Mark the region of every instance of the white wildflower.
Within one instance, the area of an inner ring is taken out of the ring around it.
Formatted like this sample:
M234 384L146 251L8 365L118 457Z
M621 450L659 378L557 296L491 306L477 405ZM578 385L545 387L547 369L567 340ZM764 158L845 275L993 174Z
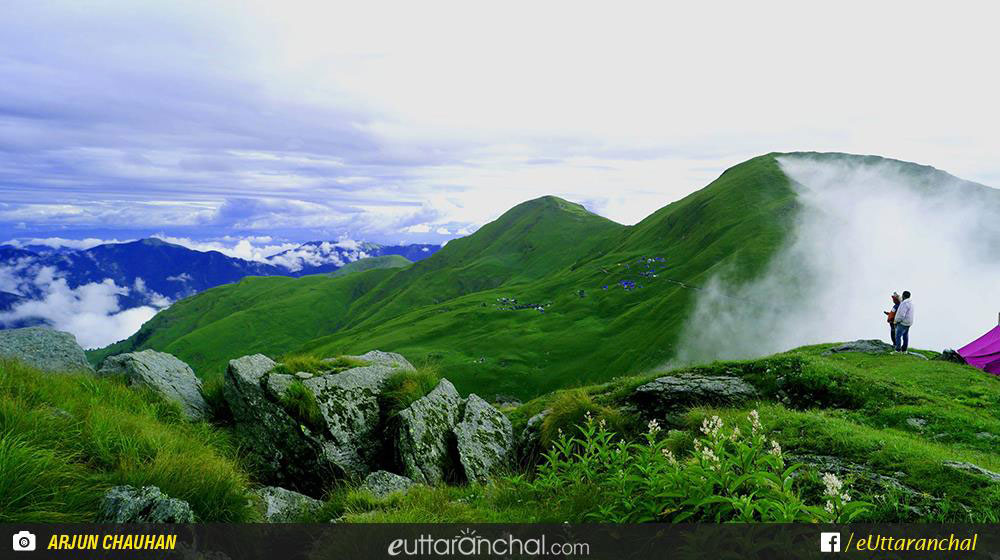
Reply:
M598 422L599 427L603 430L606 426L606 421L604 418L600 418Z
M780 457L782 452L780 445L776 440L771 440L770 445L771 443L771 448L769 451L769 453L775 456Z
M742 435L742 433L738 426L736 426L733 430L731 437L732 440L735 441L739 440Z
M650 435L654 435L661 431L661 427L656 419L653 419L648 422L647 428Z
M834 510L834 506L832 502L831 501L827 501L825 507L825 509L827 512L832 514Z
M751 424L753 434L756 434L763 429L760 420L759 414L757 410L753 410L748 414L748 418Z
M825 494L831 496L836 496L840 494L843 487L843 483L834 473L824 473L822 478L825 488Z
M718 435L723 426L723 420L718 416L714 416L710 419L704 419L701 430L705 434L717 440Z
M676 465L677 461L673 453L667 448L660 449L662 454L671 465Z

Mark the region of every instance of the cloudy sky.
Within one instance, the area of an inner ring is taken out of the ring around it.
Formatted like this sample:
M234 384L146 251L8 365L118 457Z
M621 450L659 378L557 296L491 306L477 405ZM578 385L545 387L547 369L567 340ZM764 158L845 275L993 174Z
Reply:
M386 242L439 241L468 233L521 201L547 194L563 196L622 223L633 223L661 206L703 186L732 164L769 151L815 150L872 153L933 165L970 180L1000 185L995 15L950 3L938 10L911 3L604 3L605 9L591 9L578 2L335 2L7 0L0 5L0 238L128 239L155 234L206 244L250 243L249 252L298 240L346 237Z

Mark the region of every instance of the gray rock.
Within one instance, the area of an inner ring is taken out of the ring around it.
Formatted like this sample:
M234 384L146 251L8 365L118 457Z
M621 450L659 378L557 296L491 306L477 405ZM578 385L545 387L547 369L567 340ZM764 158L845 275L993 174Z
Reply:
M965 359L953 349L946 349L933 359L941 361L946 361L963 365L968 365Z
M944 461L944 466L982 476L996 482L1000 482L1000 474L988 470L971 463L955 461Z
M379 397L386 381L394 375L412 367L404 360L405 364L392 366L383 361L367 366L349 369L335 375L316 376L300 382L314 394L325 424L324 443L324 453L327 460L349 475L360 477L370 472L372 460L384 443L382 435L373 433L378 427L380 419Z
M1000 438L1000 436L998 436L989 432L979 432L975 434L976 439L994 441Z
M707 404L720 405L734 404L756 397L757 393L753 386L740 378L731 376L714 376L698 374L677 374L659 378L637 388L632 397L633 401L642 411L652 415L664 415L697 405Z
M927 422L925 419L919 418L909 418L905 420L908 425L913 428L918 430L922 430L926 426Z
M305 372L298 372L294 374L296 378L302 380L310 379L315 376L311 373Z
M322 502L299 493L288 490L284 488L271 486L259 489L254 492L259 501L258 507L264 521L270 523L291 523L309 521L314 514L323 506Z
M169 497L154 486L138 488L131 486L118 486L110 489L105 495L100 505L97 521L101 523L192 523L196 520L188 502Z
M368 490L376 497L381 499L398 492L404 492L416 484L411 479L392 473L380 470L369 474L365 479L362 486Z
M822 354L827 355L846 352L857 352L873 354L887 354L894 351L893 346L883 341L874 339L868 340L860 340L849 342L837 347L830 349Z
M449 448L462 400L452 384L447 379L442 379L434 390L399 413L400 428L397 442L399 456L406 475L415 481L430 484L442 483L458 468L449 452Z
M102 375L123 375L131 385L141 385L151 388L168 400L180 404L185 415L191 420L202 420L209 416L210 408L203 396L201 380L196 377L192 369L185 363L172 355L152 350L115 355L106 359L98 373Z
M505 415L475 394L470 394L466 400L461 420L454 428L459 461L463 468L466 479L470 482L485 482L502 466L509 466L513 448L513 432L510 420Z
M0 357L19 360L28 365L44 371L61 373L94 372L84 352L72 334L43 327L28 327L26 328L0 330Z
M267 375L265 384L269 392L279 400L291 384L295 382L295 376L284 374L271 373Z
M402 355L396 353L373 350L359 356L348 356L367 362L372 365L382 365L394 368L400 368L411 371L415 369Z
M321 495L329 479L335 472L335 468L326 459L322 442L286 412L264 388L270 371L276 364L264 355L259 354L230 361L225 377L223 395L233 415L234 431L255 464L255 468L265 482L287 488L291 488L313 495Z

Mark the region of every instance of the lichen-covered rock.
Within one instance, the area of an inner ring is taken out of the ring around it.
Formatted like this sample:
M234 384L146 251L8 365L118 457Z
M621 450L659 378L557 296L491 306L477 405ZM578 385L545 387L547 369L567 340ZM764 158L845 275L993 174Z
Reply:
M1000 474L990 471L972 463L956 461L944 461L944 466L963 471L973 474L985 477L995 482L1000 482Z
M757 393L753 386L740 378L732 376L715 376L696 374L680 374L662 377L636 388L632 398L636 405L647 414L658 415L673 413L683 409L702 404L723 405L735 404L755 397Z
M0 330L0 357L19 360L28 365L44 371L60 373L93 372L84 352L72 334L43 327L28 327L26 328Z
M412 480L406 477L386 471L379 470L369 474L365 479L362 486L367 489L376 497L381 499L398 492L405 492L415 484Z
M470 482L485 482L500 466L509 465L513 448L513 432L510 420L505 415L475 394L470 394L465 403L462 417L454 429L459 460L463 468L465 478Z
M323 506L322 502L299 493L279 487L270 486L262 488L254 492L258 500L257 505L263 521L270 523L290 523L310 521L312 516Z
M544 419L551 413L551 409L545 409L527 420L525 426L520 435L517 442L518 458L522 463L533 463L536 456L539 452L541 448L541 430Z
M276 403L265 388L269 372L277 365L264 355L259 354L230 361L225 377L223 395L233 415L235 432L255 463L255 468L265 482L287 488L291 488L313 495L321 495L329 479L335 473L335 467L327 461L321 441Z
M380 421L379 396L387 380L404 368L412 368L404 359L405 365L391 366L381 362L366 366L350 369L336 374L318 375L300 382L315 395L318 408L324 421L323 447L326 458L344 472L350 475L360 477L370 473L372 460L384 443L382 435L373 433Z
M880 340L874 339L868 340L860 340L849 342L837 347L835 347L823 353L823 355L828 355L846 352L856 352L874 354L887 354L893 352L894 348L892 345Z
M373 350L359 356L348 356L367 362L371 365L380 365L412 371L415 369L409 361L405 359L402 355L396 353Z
M187 364L170 354L149 350L122 354L109 357L104 361L98 373L102 375L123 375L130 384L149 387L170 401L178 403L186 416L193 420L203 420L209 415L210 409L202 394L202 384L193 371Z
M97 521L103 523L193 523L195 518L192 510L187 502L169 497L154 486L138 488L131 486L118 486L110 489L105 495L100 505Z
M398 453L406 475L415 481L430 484L435 484L445 481L456 472L459 466L454 464L454 458L450 451L450 446L454 437L453 430L456 423L462 399L453 385L447 379L442 379L435 389L399 413L400 426L397 445Z

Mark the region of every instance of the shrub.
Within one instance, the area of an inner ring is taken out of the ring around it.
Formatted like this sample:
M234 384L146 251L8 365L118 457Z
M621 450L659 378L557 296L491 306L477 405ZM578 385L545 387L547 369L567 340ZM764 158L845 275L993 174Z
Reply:
M701 436L694 440L694 455L679 461L659 438L660 428L656 421L651 421L641 443L626 443L608 428L607 422L588 415L575 436L564 434L558 437L540 465L535 479L525 483L532 492L557 499L573 487L584 484L601 495L600 505L586 516L590 520L615 523L704 521L775 522L848 522L867 511L872 504L852 500L844 483L831 473L823 476L825 502L821 505L806 505L795 487L793 474L801 465L786 466L779 443L764 434L757 413L753 410L748 418L750 427L726 429L718 416L704 421Z

